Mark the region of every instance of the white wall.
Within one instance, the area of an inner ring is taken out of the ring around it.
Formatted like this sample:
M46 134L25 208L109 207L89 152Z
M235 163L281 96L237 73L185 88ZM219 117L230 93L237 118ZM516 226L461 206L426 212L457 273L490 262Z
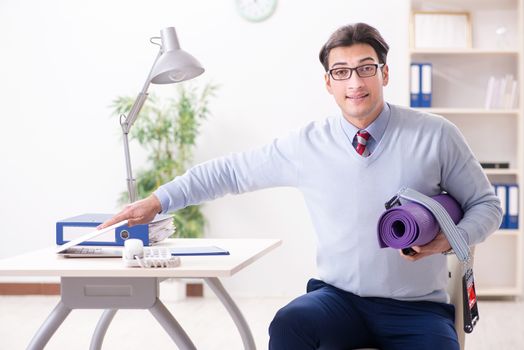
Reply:
M0 258L54 244L54 223L62 218L86 212L116 212L118 194L125 189L125 167L118 123L108 107L115 96L138 93L156 53L156 46L149 44L149 37L158 35L161 28L175 25L183 48L195 55L206 66L206 73L195 81L201 85L210 81L221 85L218 95L211 103L212 117L205 123L196 154L197 162L260 145L310 121L339 113L336 105L323 86L323 71L317 57L319 49L334 29L348 23L362 21L377 27L391 46L389 61L391 75L385 98L394 103L407 103L408 60L407 1L365 1L331 0L315 1L281 0L273 17L262 23L249 23L239 17L233 0L70 1L62 0L32 1L4 0L0 3L0 91L2 112L0 118L0 220L2 224ZM230 196L205 205L205 211L209 220L208 237L278 237L284 240L283 247L225 282L227 288L235 295L295 295L303 291L307 278L315 275L313 230L300 194L292 189L272 189L234 197ZM132 151L134 170L144 163L145 153L134 145ZM153 86L149 91L164 95L174 93L174 86Z

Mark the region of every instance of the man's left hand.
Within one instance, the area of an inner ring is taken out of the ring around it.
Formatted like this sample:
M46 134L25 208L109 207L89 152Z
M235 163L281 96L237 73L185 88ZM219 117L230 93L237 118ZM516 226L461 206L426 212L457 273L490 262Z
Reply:
M425 245L421 246L414 246L410 247L417 253L410 256L403 254L401 249L400 252L401 256L410 261L416 261L427 256L435 254L440 254L443 252L448 251L451 247L447 239L441 231L433 240Z

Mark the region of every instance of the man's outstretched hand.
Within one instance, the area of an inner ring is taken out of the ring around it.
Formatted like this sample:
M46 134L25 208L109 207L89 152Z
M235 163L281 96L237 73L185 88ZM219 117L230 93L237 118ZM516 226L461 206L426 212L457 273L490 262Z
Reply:
M145 224L151 222L157 214L162 210L160 202L156 196L152 194L148 197L128 205L120 212L97 227L97 229L101 229L124 220L128 220L128 226L131 226L139 224Z
M430 255L439 254L446 251L450 249L451 247L445 235L441 231L433 240L425 245L421 246L414 246L410 247L417 253L410 256L402 254L402 250L400 250L400 254L406 259L411 261L415 261Z

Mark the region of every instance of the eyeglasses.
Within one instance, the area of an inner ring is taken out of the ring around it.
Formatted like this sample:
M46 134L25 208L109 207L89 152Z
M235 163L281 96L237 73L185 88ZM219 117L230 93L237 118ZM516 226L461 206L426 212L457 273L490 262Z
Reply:
M384 62L380 64L367 64L359 66L354 68L346 67L334 68L329 70L328 73L334 80L346 80L351 78L353 71L355 71L359 77L364 78L375 76L378 68L382 68L384 66Z

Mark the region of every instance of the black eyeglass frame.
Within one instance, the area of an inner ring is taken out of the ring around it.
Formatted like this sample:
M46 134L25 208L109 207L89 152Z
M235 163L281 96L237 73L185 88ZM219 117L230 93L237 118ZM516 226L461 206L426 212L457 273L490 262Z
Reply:
M357 75L361 78L366 78L375 76L379 68L381 68L386 64L382 63L376 63L372 64L366 64L352 68L350 67L339 67L333 68L327 71L327 72L332 79L338 81L348 80L352 77L353 71L356 71ZM349 77L342 79L335 78L332 73L336 70L340 70L338 69L346 69L350 70L350 72ZM375 70L374 74L362 76L359 72L358 69L367 66L375 66Z

